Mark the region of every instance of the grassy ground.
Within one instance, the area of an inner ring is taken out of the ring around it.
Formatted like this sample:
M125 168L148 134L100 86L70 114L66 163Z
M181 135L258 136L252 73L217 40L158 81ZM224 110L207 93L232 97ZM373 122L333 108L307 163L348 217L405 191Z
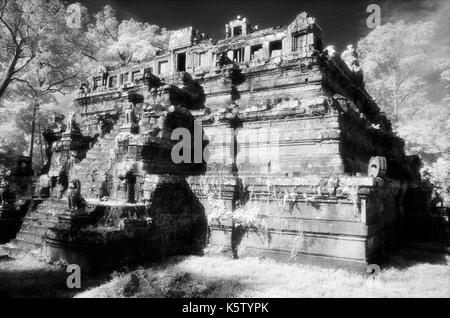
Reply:
M415 250L403 250L396 253L387 264L381 265L382 272L374 281L342 270L325 269L313 266L277 263L273 261L254 258L246 258L234 260L226 256L209 255L202 257L173 257L160 264L150 264L132 269L123 269L119 272L95 277L82 276L82 290L68 290L65 284L67 274L59 267L46 265L31 258L0 262L0 297L171 297L392 297L450 297L450 271L448 255Z
M18 297L45 298L51 298L72 297L79 291L67 289L66 280L68 275L61 266L49 265L40 261L28 255L27 257L15 260L0 260L0 298L14 298ZM109 278L107 275L90 278L83 287L87 288L99 285Z

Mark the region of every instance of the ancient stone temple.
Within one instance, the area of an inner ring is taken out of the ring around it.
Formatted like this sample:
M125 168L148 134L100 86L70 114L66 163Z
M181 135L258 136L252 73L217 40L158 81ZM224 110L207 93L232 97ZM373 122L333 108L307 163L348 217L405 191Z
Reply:
M37 183L34 201L15 240L9 244L11 254L40 247L53 260L61 259L94 268L161 257L169 254L199 252L208 244L219 251L229 251L235 257L250 255L268 256L287 261L298 261L363 269L401 233L402 219L414 209L426 212L426 192L421 191L418 158L405 156L403 141L394 135L391 125L365 89L356 51L351 46L340 56L333 47L323 47L321 29L313 18L302 12L288 26L260 29L241 16L225 25L225 39L215 42L190 26L172 33L168 51L159 53L152 59L127 67L105 67L99 70L89 83L83 83L65 124L59 119L43 135L51 147L49 161ZM418 199L414 204L404 205L405 196Z

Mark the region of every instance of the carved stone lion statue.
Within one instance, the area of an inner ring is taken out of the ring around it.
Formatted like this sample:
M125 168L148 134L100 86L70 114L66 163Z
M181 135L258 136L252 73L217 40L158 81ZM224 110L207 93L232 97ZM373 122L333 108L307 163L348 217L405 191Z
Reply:
M87 203L81 194L81 183L77 178L70 183L68 194L68 204L69 210L79 210L84 209L87 205Z

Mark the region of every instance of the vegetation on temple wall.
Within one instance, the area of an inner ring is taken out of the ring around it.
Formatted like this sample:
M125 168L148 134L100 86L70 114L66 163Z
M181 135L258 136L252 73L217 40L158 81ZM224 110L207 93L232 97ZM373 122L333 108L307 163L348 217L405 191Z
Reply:
M308 190L299 193L299 185L281 186L277 181L269 177L265 180L265 191L255 192L255 184L245 179L238 181L238 194L235 194L234 209L227 207L223 196L226 191L224 186L233 184L222 177L201 176L199 184L200 188L200 195L206 198L209 206L207 215L209 226L222 228L227 233L231 228L231 245L236 247L236 255L242 255L245 250L245 244L241 244L242 238L250 234L256 234L264 244L271 244L271 232L282 231L286 229L288 221L279 210L289 214L303 214L299 204L309 205L317 209L317 213L320 213L320 199L339 198L352 202L355 215L360 213L358 193L359 186L334 177L324 178L313 176L305 176L302 180L305 185L309 183ZM291 228L292 232L290 256L291 261L295 258L305 242L305 237L301 222Z

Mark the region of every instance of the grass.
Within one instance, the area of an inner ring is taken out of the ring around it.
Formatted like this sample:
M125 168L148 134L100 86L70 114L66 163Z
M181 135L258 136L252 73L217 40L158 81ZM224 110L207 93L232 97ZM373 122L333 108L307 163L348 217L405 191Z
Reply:
M12 261L3 260L0 264L0 298L23 297L67 297L67 289L64 293L65 281L65 273L61 271L61 267L46 265L29 256L20 260Z
M215 297L280 297L284 298L301 297L450 297L450 271L448 255L416 250L400 250L392 257L390 262L382 266L381 274L374 280L342 270L320 268L314 266L278 263L268 259L246 258L234 260L227 256L215 255L184 257L172 257L159 264L149 264L132 269L124 268L117 272L90 277L82 273L82 290L71 290L66 287L66 279L68 275L60 266L48 265L30 257L21 259L0 261L0 297L183 297L192 298Z
M393 259L375 280L369 280L343 270L327 269L312 266L277 263L273 261L254 258L247 258L236 260L223 256L172 258L163 266L142 267L126 273L117 274L104 284L80 293L75 297L238 297L279 297L283 298L304 297L450 297L450 269L448 265L449 257L445 256L442 258L432 254L424 255L421 251L419 256L408 252L395 255Z
M66 280L68 275L61 266L47 264L42 262L31 256L27 256L23 258L15 260L0 260L0 298L59 298L72 297L79 291L67 289ZM100 276L95 278L91 278L86 285L87 288L100 284L109 277L105 276Z

